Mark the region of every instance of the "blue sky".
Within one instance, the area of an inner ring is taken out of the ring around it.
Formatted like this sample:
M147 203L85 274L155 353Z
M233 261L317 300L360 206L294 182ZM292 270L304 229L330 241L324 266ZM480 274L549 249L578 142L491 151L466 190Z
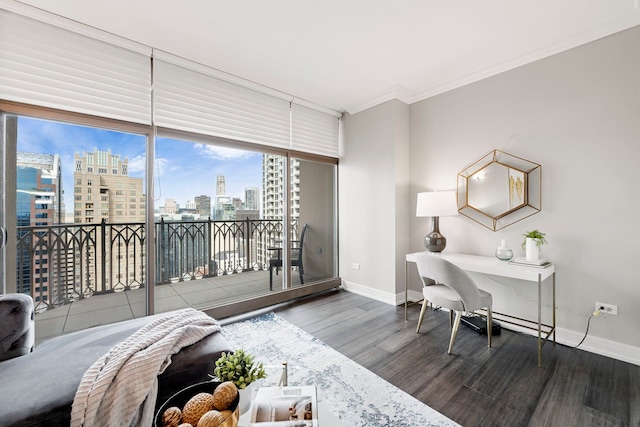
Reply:
M156 207L163 206L166 198L174 198L183 208L187 200L193 201L196 196L205 195L215 198L217 175L225 175L227 195L244 199L244 187L262 187L262 154L253 152L173 140L166 138L156 138L156 156L155 191L154 198ZM61 155L63 183L67 213L72 213L73 201L73 177L74 153L93 152L95 148L102 150L111 150L112 154L129 159L129 176L145 178L145 136L68 124L21 117L18 126L18 151Z

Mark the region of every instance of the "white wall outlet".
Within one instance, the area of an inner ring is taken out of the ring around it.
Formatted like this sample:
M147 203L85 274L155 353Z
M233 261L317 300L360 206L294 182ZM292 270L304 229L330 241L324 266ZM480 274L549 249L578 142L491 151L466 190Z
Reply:
M596 311L600 310L601 314L617 315L618 313L618 309L617 305L608 304L599 302L595 302L595 307Z
M360 268L360 264L358 263L354 263L353 262L352 267L355 270L359 270Z

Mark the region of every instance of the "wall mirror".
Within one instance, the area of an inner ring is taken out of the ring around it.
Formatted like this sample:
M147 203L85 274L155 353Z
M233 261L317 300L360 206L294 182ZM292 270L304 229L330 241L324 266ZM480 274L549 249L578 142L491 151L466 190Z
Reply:
M459 213L494 231L504 228L536 213L541 210L541 165L512 155L499 150L493 150L458 173L457 188L457 200Z

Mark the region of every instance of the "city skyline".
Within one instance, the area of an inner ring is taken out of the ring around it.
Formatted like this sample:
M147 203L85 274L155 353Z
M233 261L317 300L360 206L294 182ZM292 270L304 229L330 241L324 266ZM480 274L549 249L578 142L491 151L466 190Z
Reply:
M226 195L244 200L246 187L262 187L262 153L253 152L165 138L157 137L154 182L154 209L164 205L165 199L172 198L183 208L187 201L194 201L197 196L206 195L216 199L216 180L218 175L224 175L226 183ZM120 155L122 160L129 159L128 176L139 177L146 181L146 137L141 135L31 118L19 117L17 151L59 155L62 163L62 177L67 219L73 216L73 170L75 153L92 152L96 149L105 151L110 150L112 155Z

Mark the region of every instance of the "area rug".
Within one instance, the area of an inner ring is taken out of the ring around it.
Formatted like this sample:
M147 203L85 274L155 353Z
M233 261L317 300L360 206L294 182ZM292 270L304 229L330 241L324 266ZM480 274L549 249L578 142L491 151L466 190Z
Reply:
M274 314L270 313L244 321L228 324L222 328L222 333L234 349L243 349L255 355L257 360L264 363L268 377L257 382L257 387L277 385L281 375L283 361L287 361L288 379L289 385L316 385L319 405L327 406L333 414L349 426L388 427L458 426L458 424L416 399L330 347L323 342Z

